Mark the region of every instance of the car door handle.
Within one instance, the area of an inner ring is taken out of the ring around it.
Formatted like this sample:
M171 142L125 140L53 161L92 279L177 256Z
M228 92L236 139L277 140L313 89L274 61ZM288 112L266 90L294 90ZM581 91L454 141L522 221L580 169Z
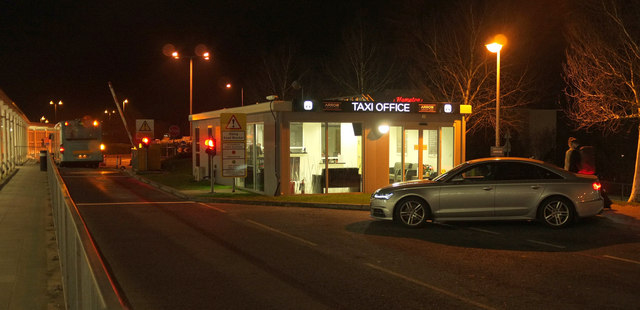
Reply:
M482 189L486 191L489 191L493 189L493 187L483 187Z
M531 189L532 189L536 190L540 188L540 186L536 185L532 186L531 185Z

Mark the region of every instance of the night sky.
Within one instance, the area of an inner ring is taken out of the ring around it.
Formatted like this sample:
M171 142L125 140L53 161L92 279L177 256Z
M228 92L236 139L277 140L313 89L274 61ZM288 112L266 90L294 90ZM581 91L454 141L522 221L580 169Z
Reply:
M171 122L185 121L188 113L189 78L188 59L176 61L162 54L164 44L171 43L184 54L194 54L195 45L206 44L213 54L213 63L194 59L194 113L229 106L240 102L240 88L234 91L222 90L219 86L223 81L242 86L243 78L252 73L262 49L279 44L285 37L297 39L306 53L319 52L339 37L343 21L351 17L362 5L357 1L261 1L231 0L227 1L11 1L3 1L0 10L0 38L3 46L0 52L0 87L25 113L31 121L36 121L43 115L53 121L54 113L48 101L64 101L63 108L58 111L58 118L74 118L89 114L96 116L106 110L115 108L107 83L112 82L120 100L129 99L132 114L135 109L139 117L161 119ZM377 1L368 1L366 6L375 8Z
M206 44L213 54L213 62L194 60L194 113L240 105L240 90L255 72L261 53L288 40L294 40L306 57L330 54L341 39L341 31L358 12L366 11L368 18L387 24L387 14L403 14L393 10L402 2L406 6L416 0L390 1L377 0L361 1L327 0L323 1L251 0L212 1L10 1L3 1L0 7L0 87L25 113L31 121L38 121L42 115L53 121L54 112L48 101L63 100L64 106L58 113L58 120L81 117L85 115L100 116L104 110L115 108L107 83L111 81L120 100L129 99L128 117L157 119L168 124L187 126L189 79L188 59L177 61L162 54L162 47L168 43L174 44L183 54L192 54L196 44ZM514 14L527 13L524 25L537 28L540 38L529 37L527 41L544 40L555 48L561 34L554 30L562 16L552 16L559 11L558 1L544 1L535 2L525 1ZM535 53L544 62L553 62L555 81L558 75L560 49L548 47ZM230 91L220 86L228 81L239 87ZM395 15L396 22L403 18Z

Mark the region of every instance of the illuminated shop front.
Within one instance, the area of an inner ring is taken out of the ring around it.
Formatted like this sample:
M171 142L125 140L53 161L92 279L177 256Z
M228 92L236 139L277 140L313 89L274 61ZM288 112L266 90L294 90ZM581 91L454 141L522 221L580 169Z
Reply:
M196 114L190 117L193 126L194 150L193 158L194 176L198 179L209 175L208 158L201 145L210 136L220 141L225 124L221 124L221 113L234 113L246 116L245 133L245 163L235 181L236 187L269 195L310 194L356 192L370 193L380 187L394 182L432 178L464 161L464 115L467 107L458 105L446 103L428 103L412 98L401 102L326 101L293 103L285 101L277 101ZM212 162L216 183L232 185L234 178L224 177L222 171L228 161L217 155ZM221 143L217 143L217 154L223 152Z

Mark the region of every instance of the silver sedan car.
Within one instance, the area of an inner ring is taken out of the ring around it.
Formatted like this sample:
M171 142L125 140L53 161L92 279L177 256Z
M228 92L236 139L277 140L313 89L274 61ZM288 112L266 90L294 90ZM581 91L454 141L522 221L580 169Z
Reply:
M541 161L525 158L495 157L468 161L441 175L432 180L424 180L395 183L377 190L371 195L370 210L372 218L397 221L408 227L419 227L424 225L427 220L442 221L504 220L538 220L552 228L562 228L572 223L576 218L593 216L600 213L605 205L600 192L601 185L596 176L575 174Z

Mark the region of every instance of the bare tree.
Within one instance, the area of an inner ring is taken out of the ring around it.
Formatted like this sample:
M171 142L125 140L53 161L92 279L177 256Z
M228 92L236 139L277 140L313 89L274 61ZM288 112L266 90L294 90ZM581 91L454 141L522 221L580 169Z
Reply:
M374 29L374 26L368 23L361 13L354 20L354 24L343 33L342 43L341 48L337 56L325 65L325 71L330 78L339 85L342 89L350 94L367 95L383 90L389 86L398 75L397 67L394 59L382 43L385 42Z
M298 60L299 56L297 47L294 44L286 43L275 48L268 50L260 59L259 69L251 80L252 89L249 89L250 95L255 97L259 100L264 100L265 96L270 95L277 95L279 99L284 100L290 99L292 87L292 83L298 76Z
M606 132L618 132L626 121L640 119L640 36L638 21L640 17L636 3L599 2L599 8L586 6L582 15L575 17L576 22L569 25L566 34L568 46L564 68L564 78L568 85L566 92L570 103L566 112L569 118L574 121L577 129L597 129ZM640 137L639 135L634 177L630 202L640 202Z
M486 50L485 46L495 33L489 35L493 27L484 20L489 18L484 7L471 2L462 2L451 8L451 14L423 14L411 26L411 37L407 38L411 45L409 49L414 65L410 75L417 87L425 90L425 94L432 93L435 100L444 100L472 106L473 112L468 118L468 132L495 127L496 105L496 56ZM518 130L520 123L516 113L510 113L514 108L524 106L530 102L528 95L531 84L525 70L518 70L512 62L506 61L507 65L501 66L501 91L500 95L501 109L500 121L502 130ZM506 44L504 50L509 51L510 46ZM503 52L501 56L510 55Z

